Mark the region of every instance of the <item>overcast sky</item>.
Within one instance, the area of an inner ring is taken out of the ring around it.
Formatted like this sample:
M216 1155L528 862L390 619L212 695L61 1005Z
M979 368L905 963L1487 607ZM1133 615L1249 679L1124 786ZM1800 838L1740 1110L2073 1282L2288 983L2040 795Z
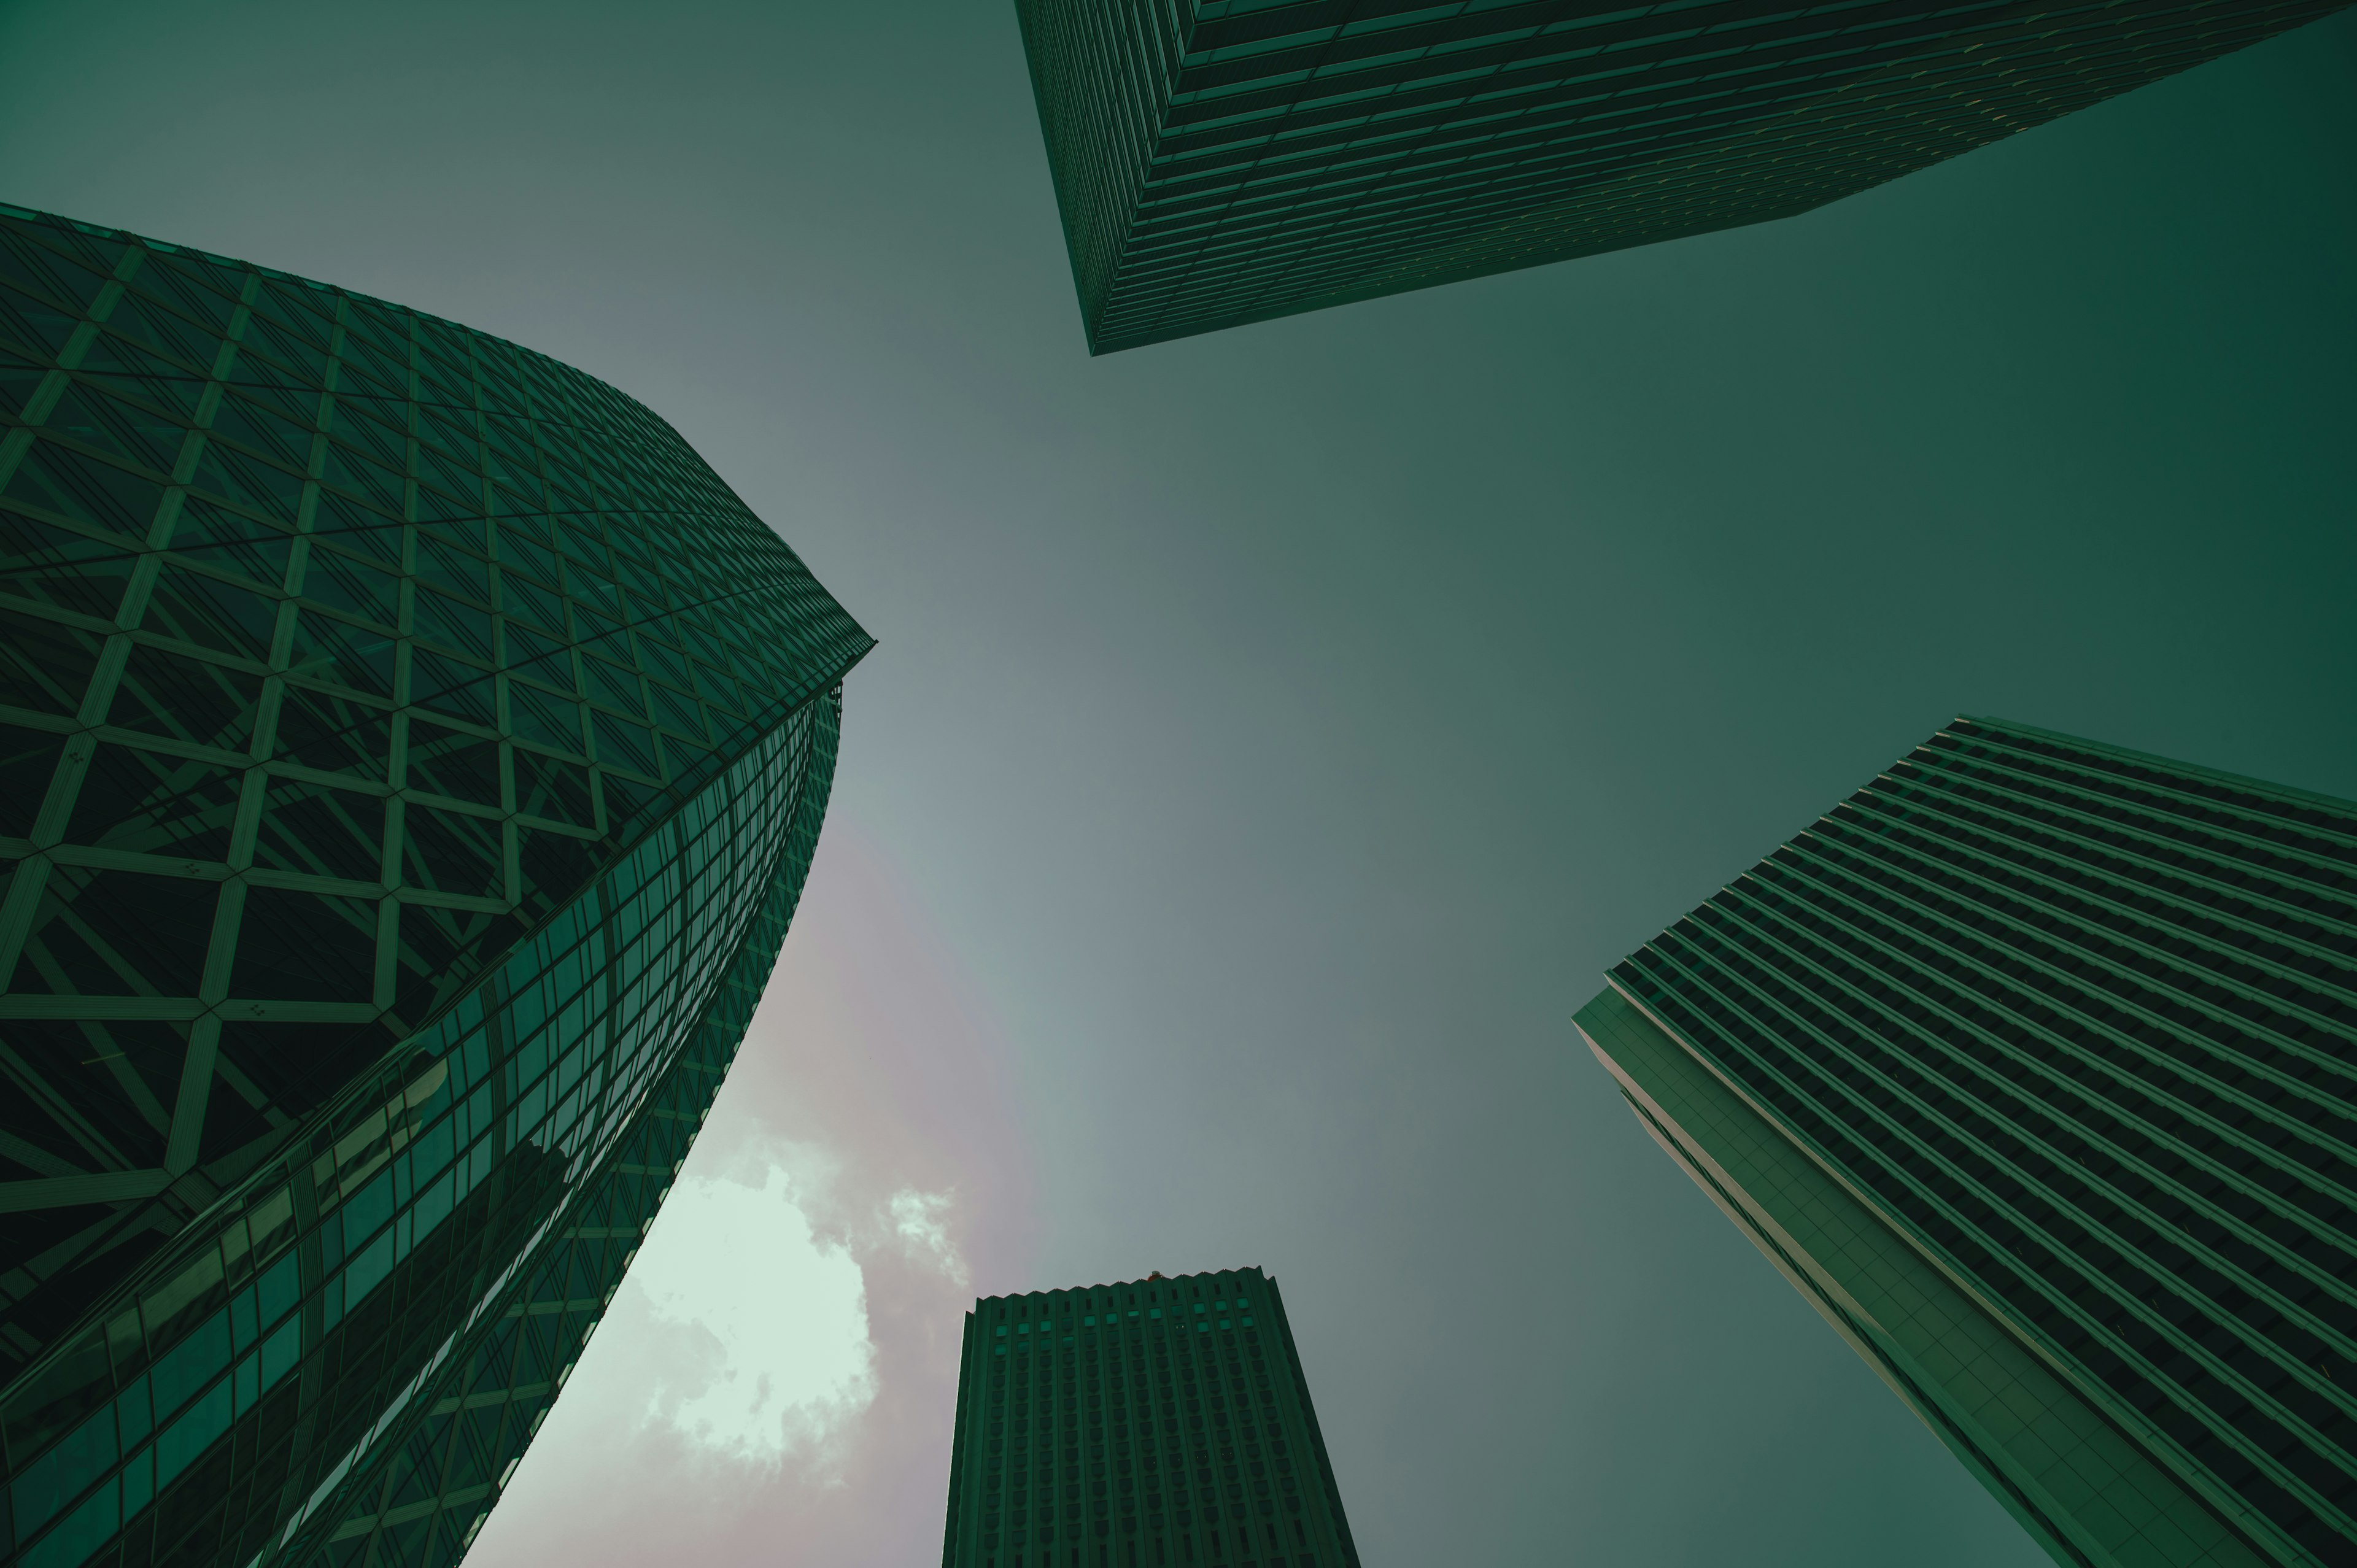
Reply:
M0 199L193 244L404 302L514 339L604 377L666 415L882 641L848 683L842 768L808 897L736 1074L643 1258L474 1556L478 1563L901 1564L938 1552L960 1312L974 1294L1256 1263L1281 1278L1353 1527L1368 1563L2023 1566L2044 1561L1998 1508L1637 1128L1570 1026L1608 967L1959 711L1991 714L2356 797L2357 363L2357 17L2335 19L1806 217L1089 360L1008 5L0 4Z

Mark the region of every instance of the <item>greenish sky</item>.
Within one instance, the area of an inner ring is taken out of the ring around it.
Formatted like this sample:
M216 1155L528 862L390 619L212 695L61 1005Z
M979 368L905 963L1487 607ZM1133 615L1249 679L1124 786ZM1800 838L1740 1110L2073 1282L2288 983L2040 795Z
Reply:
M2356 797L2357 16L2330 21L1804 218L1087 359L1009 5L0 4L0 199L194 244L408 303L516 339L607 378L668 416L882 640L848 684L844 764L813 886L706 1163L711 1230L768 1193L817 1306L772 1337L737 1305L675 1367L612 1327L617 1434L639 1386L695 1409L730 1357L816 1357L825 1432L759 1459L674 1448L621 1473L564 1448L484 1537L483 1561L523 1563L640 1476L629 1512L719 1563L909 1563L936 1552L961 1295L1252 1262L1279 1275L1367 1562L1939 1568L2042 1562L2015 1526L1637 1129L1570 1026L1606 967L1959 711L1982 712ZM709 1275L709 1259L649 1288L645 1334ZM570 1547L584 1562L646 1560L621 1531Z

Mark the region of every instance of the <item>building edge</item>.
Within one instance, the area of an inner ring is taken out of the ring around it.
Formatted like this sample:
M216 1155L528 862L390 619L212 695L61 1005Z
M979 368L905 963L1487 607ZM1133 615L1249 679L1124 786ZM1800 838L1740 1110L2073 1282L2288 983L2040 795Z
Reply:
M1345 1568L1361 1568L1361 1561L1348 1522L1335 1474L1308 1386L1306 1375L1290 1326L1289 1314L1284 1309L1283 1294L1275 1276L1262 1272L1259 1278L1277 1305L1276 1320L1281 1326L1286 1350L1292 1367L1297 1395L1313 1448L1336 1533L1344 1556Z
M316 1562L355 1513L354 1504L399 1456L408 1437L435 1415L436 1396L467 1371L470 1347L539 1284L554 1259L561 1268L578 1213L605 1195L613 1168L664 1113L679 1122L683 1097L699 1101L673 1155L683 1159L726 1075L796 908L828 804L839 746L840 682L777 710L732 762L747 762L805 714L811 729L803 783L767 878L769 891L750 917L667 1064L656 1073L631 1116L564 1187L564 1198L534 1225L532 1237L381 1417L316 1489L290 1491L280 1505L270 1540L247 1566ZM294 1126L277 1148L207 1207L173 1240L97 1302L1 1392L0 1407L27 1396L125 1306L175 1275L244 1216L253 1198L310 1164L315 1141L326 1140L374 1102L402 1095L412 1074L411 1049L469 998L480 998L530 945L529 938L488 964L475 981L311 1115ZM581 900L595 898L649 838L665 830L684 809L729 782L724 767L683 797L547 917L553 922ZM443 1563L461 1562L540 1423L537 1420L508 1454L496 1481L455 1502L481 1510ZM597 1324L593 1317L569 1344L557 1347L562 1368L540 1397L544 1414ZM633 1247L598 1284L598 1298L608 1300L636 1253ZM639 1218L641 1233L669 1192L667 1184ZM287 1482L310 1486L301 1468ZM709 1077L707 1084L685 1085L688 1076ZM318 1222L306 1212L305 1235Z
M2255 1568L2311 1564L2315 1559L2231 1499L2214 1498L2162 1460L2145 1439L2065 1376L2004 1315L1972 1293L1636 1000L1612 983L1574 1016L1577 1029L1645 1130L2057 1563L2071 1568Z
M1283 1398L1264 1380L1256 1401L1244 1404L1247 1396L1240 1387L1222 1391L1206 1386L1208 1401L1231 1397L1230 1411L1242 1411L1242 1419L1262 1423L1278 1441L1275 1490L1255 1490L1254 1498L1195 1492L1195 1506L1228 1509L1229 1520L1171 1523L1168 1528L1180 1532L1175 1544L1168 1534L1161 1537L1170 1554L1155 1559L1166 1568L1184 1568L1185 1563L1231 1562L1223 1550L1206 1541L1204 1555L1196 1556L1189 1531L1194 1529L1239 1531L1233 1561L1247 1568L1265 1557L1267 1568L1290 1568L1296 1560L1292 1550L1275 1543L1278 1519L1289 1516L1309 1537L1296 1543L1305 1551L1298 1563L1341 1563L1343 1568L1358 1568L1361 1560L1341 1507L1340 1493L1290 1327L1289 1315L1274 1276L1257 1264L1168 1275L1155 1271L1143 1277L979 1296L965 1314L944 1520L943 1568L956 1568L975 1559L959 1556L961 1547L973 1543L960 1539L968 1506L991 1509L997 1505L971 1498L969 1464L981 1466L985 1433L968 1430L970 1422L980 1428L987 1410L1003 1402L1003 1391L986 1399L980 1386L982 1373L995 1366L1004 1371L1010 1343L1020 1348L1020 1339L1009 1339L1005 1316L1009 1304L1062 1303L1060 1310L1018 1312L1017 1324L1028 1319L1041 1325L1043 1341L1056 1322L1065 1353L1071 1354L1073 1336L1096 1333L1097 1315L1103 1316L1105 1332L1135 1330L1150 1337L1165 1326L1173 1337L1185 1336L1188 1323L1200 1334L1209 1334L1214 1322L1223 1335L1232 1327L1225 1300L1217 1303L1217 1310L1200 1297L1205 1286L1223 1294L1235 1294L1230 1286L1242 1287L1257 1305L1239 1298L1232 1320L1239 1326L1247 1359L1258 1359L1259 1352L1249 1348L1249 1337L1258 1328L1271 1329L1271 1341L1288 1359L1290 1378L1281 1383L1289 1392L1300 1420L1290 1422L1285 1413ZM1184 1437L1178 1426L1170 1426L1157 1436L1144 1429L1126 1438L1117 1433L1110 1439L1090 1438L1093 1464L1110 1455L1119 1463L1127 1464L1128 1442L1143 1439L1150 1457L1154 1444L1182 1444L1208 1455L1228 1438L1225 1413L1198 1410L1186 1412L1193 1438ZM1132 1568L1147 1568L1144 1542L1135 1538L1166 1528L1157 1521L1143 1530L1122 1530L1117 1539L1099 1522L1101 1532L1092 1532L1094 1563L1126 1563ZM1300 1490L1327 1508L1330 1532L1326 1541L1317 1538L1315 1520L1303 1520L1284 1439L1294 1440L1304 1475ZM1180 1403L1191 1396L1167 1392L1157 1399L1164 1423L1178 1420ZM1069 1298L1092 1296L1127 1294L1126 1326L1122 1303L1073 1305ZM1137 1292L1168 1288L1168 1304L1138 1300ZM1268 1544L1244 1541L1255 1519L1262 1524ZM1009 1562L1021 1568L1028 1548L1008 1543ZM1187 1286L1197 1290L1189 1316L1179 1292ZM1085 1539L1069 1541L1076 1563L1085 1550ZM1193 1354L1205 1355L1227 1350L1224 1345L1200 1347ZM1039 1549L1055 1555L1060 1563L1065 1542ZM1002 1434L994 1430L986 1434L994 1451ZM995 1315L1002 1320L995 1334L987 1325ZM1085 1340L1079 1348L1084 1362L1092 1348ZM1268 1487L1268 1479L1254 1477L1254 1488ZM1100 1455L1095 1448L1100 1440L1114 1444ZM1029 1440L1019 1431L1012 1434L1017 1444ZM1316 1476L1306 1476L1310 1460L1315 1460ZM1072 1383L1068 1398L1076 1395L1080 1385ZM1237 1485L1240 1477L1231 1473L1229 1485ZM1257 1463L1247 1455L1238 1456L1245 1463ZM1079 1442L1077 1427L1069 1441ZM1067 1520L1055 1528L1073 1527ZM1114 1423L1121 1420L1117 1402ZM999 1560L985 1554L984 1563ZM1265 1319L1256 1326L1254 1313ZM1140 1403L1147 1398L1140 1387ZM1325 1554L1329 1544L1335 1556Z
M218 1242L219 1225L309 1156L298 1153L320 1129L339 1125L355 1108L383 1101L400 1089L411 1047L471 1000L478 1000L532 935L487 957L475 979L419 1021L409 1032L303 1121L288 1126L276 1147L198 1213L177 1237L98 1299L0 1390L0 1409L36 1386L87 1337L140 1294L182 1269L193 1252ZM812 694L780 703L772 718L743 726L752 733L741 746L684 792L668 785L661 800L669 800L670 809L633 825L638 830L611 854L606 865L548 911L538 925L544 926L584 900L593 898L613 870L725 775L728 767L752 752L779 729L814 703L839 703L840 673ZM865 652L845 662L845 672ZM828 790L821 789L821 811Z
M964 1472L969 1380L976 1352L976 1313L970 1309L965 1313L957 1396L954 1407L952 1453L949 1473L951 1478L945 1506L942 1568L953 1568L962 1488L957 1483Z
M507 1283L477 1314L477 1324L497 1323L507 1308L528 1298L538 1277L565 1265L564 1254L581 1214L594 1208L651 1124L667 1114L674 1122L694 1105L693 1129L680 1137L681 1157L694 1140L721 1088L780 953L804 885L830 799L840 735L840 685L828 688L780 718L780 726L808 707L819 724L797 816L770 875L770 892L728 960L681 1049L654 1082L628 1126L572 1184L568 1199L547 1219L538 1245L516 1259ZM322 1560L323 1549L354 1514L353 1503L399 1458L411 1436L433 1419L437 1399L467 1369L467 1357L456 1352L427 1370L404 1414L373 1441L371 1457L317 1505L317 1511L248 1567ZM511 1452L501 1455L501 1471L448 1563L461 1563L540 1426L537 1419ZM545 1397L544 1411L552 1406L601 1317L587 1324L576 1340L558 1348L562 1365ZM598 1299L608 1305L636 1255L635 1247L595 1283ZM641 1234L658 1213L670 1189L667 1185L640 1218ZM715 1065L697 1059L717 1053Z
M1052 140L1043 134L1049 183L1057 206L1060 229L1065 240L1067 258L1080 307L1084 343L1092 357L1103 352L1096 345L1096 320L1103 300L1091 301L1082 247L1083 223L1066 190L1066 180L1057 162ZM1022 0L1012 0L1033 91L1035 110L1044 133L1057 113L1041 64L1043 50L1032 5Z
M2357 812L2357 800L2195 764L2049 729L1995 715L1958 714L1939 733L1953 734L1960 724L2000 732L1975 738L2001 743L2007 735L2025 736L2062 746L2208 781L2287 803L2321 806L2341 812ZM2147 784L2152 788L2169 789L2167 784Z

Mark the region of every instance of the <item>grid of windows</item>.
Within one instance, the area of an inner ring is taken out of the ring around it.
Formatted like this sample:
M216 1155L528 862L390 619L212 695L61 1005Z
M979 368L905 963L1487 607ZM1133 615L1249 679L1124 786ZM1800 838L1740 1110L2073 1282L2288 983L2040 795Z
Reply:
M1718 0L1631 6L1609 0L1537 0L1429 5L1409 0L1017 0L1036 94L1092 350L1098 353L1458 279L1793 214L2040 124L2335 10L2344 0L1969 0L1957 5L1903 0L1800 6Z
M1195 1563L1248 1568L1355 1568L1358 1562L1275 1282L1253 1269L980 1300L966 1321L945 1534L944 1568L1135 1568Z
M2357 807L1991 720L1960 719L1611 972L1614 985L1981 1300L2138 1443L2233 1518L2272 1561L2357 1563Z
M833 774L841 676L870 640L665 424L602 383L509 344L373 300L135 237L6 209L0 213L0 1066L15 1092L0 1098L0 1357L8 1530L24 1564L455 1561L610 1293L733 1053L800 892Z

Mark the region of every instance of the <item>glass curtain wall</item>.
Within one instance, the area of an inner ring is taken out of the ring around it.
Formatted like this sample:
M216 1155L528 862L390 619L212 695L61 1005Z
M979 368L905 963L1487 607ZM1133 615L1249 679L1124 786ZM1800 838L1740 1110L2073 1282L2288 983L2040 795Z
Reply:
M51 217L0 208L0 1426L8 1544L26 1564L452 1560L482 1513L612 1289L740 1037L797 898L832 779L842 676L872 641L664 422L595 378L464 327L250 264Z

